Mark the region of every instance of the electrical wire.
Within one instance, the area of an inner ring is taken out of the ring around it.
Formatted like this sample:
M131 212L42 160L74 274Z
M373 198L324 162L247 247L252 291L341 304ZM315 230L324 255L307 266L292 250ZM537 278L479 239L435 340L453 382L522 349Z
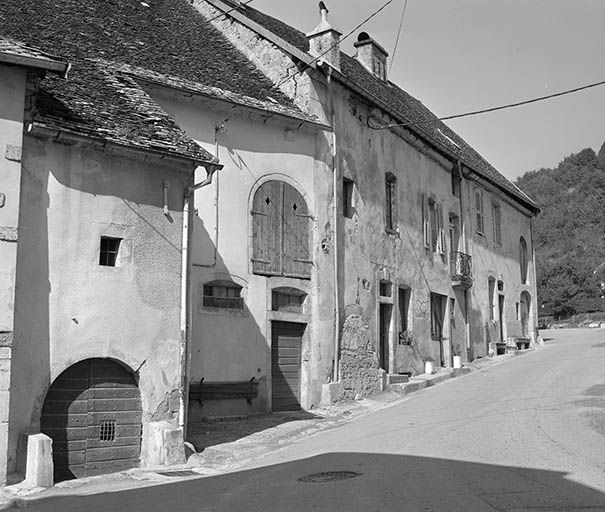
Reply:
M517 107L546 100L578 92L584 90L600 86L605 85L605 81L601 81L582 86L535 98L514 103L473 111L438 118L429 120L385 125L381 127L374 127L370 126L371 129L377 130L388 129L394 127L403 127L423 124L427 124L477 115Z
M309 68L322 57L331 51L331 50L340 45L340 43L349 37L360 28L377 15L396 0L388 0L387 2L356 26L338 41L312 60L311 62L306 65L276 84L275 88L278 88L289 80L305 71ZM291 66L287 69L290 69L296 66Z
M397 35L392 54L391 58L391 62L389 68L389 73L390 75L394 62L396 53L398 46L399 41L402 30L405 15L408 3L408 0L405 0L400 21L398 29Z
M217 15L206 22L210 23L221 17L226 15L235 10L239 9L240 7L244 7L251 3L251 2L255 0L248 0L245 2L243 2L228 10L222 13ZM236 2L237 4L237 0L235 0Z

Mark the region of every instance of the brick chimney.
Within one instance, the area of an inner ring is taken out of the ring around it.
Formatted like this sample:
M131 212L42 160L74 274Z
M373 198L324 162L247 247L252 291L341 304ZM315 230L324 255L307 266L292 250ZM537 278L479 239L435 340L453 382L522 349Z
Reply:
M383 81L387 81L387 60L388 54L385 49L375 41L365 32L361 32L358 37L358 41L354 43L354 47L357 49L356 58L365 68L375 76Z
M330 65L334 68L340 71L340 37L342 34L331 26L328 21L328 9L322 0L319 5L321 20L318 26L311 32L305 35L309 41L310 48L309 52L313 57L317 57Z

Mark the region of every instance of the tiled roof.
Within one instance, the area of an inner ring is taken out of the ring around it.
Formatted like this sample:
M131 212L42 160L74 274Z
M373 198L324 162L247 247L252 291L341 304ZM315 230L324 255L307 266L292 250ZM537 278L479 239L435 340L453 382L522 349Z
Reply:
M29 62L35 62L37 67L44 68L56 71L65 72L67 68L67 63L61 61L58 57L52 56L41 51L36 48L27 45L18 41L6 38L0 36L0 61L5 61L9 57L28 59Z
M104 139L112 143L133 148L148 150L190 159L197 162L206 162L215 161L214 156L202 148L183 132L173 119L149 97L147 93L133 79L114 70L104 62L87 59L75 62L68 81L55 77L47 77L41 86L37 101L38 114L37 121L49 128L66 129L85 136Z
M514 184L499 172L457 134L440 120L421 102L391 82L386 83L370 73L354 58L341 52L341 71L345 76L372 96L393 110L404 123L413 123L409 128L435 145L455 155L477 173L532 210L537 211L537 204ZM309 52L308 40L304 33L247 5L237 11L304 52Z
M49 76L42 81L40 98L44 105L40 110L46 122L58 125L66 121L68 128L87 135L95 135L136 147L149 147L191 157L210 159L210 154L193 148L194 143L143 91L140 86L120 73L110 71L112 63L117 71L126 64L169 82L174 86L187 84L212 93L218 98L223 91L225 100L259 108L268 109L303 120L318 121L302 112L216 30L185 0L1 0L0 5L0 35L57 54L73 64L68 80L60 82ZM135 95L144 95L147 100L137 107ZM159 112L154 127L143 119L154 117Z

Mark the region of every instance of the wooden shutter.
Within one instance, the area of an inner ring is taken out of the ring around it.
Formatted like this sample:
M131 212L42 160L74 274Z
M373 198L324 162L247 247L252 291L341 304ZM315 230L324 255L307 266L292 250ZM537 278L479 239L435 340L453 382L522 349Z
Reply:
M428 249L430 248L430 225L428 217L428 207L427 198L425 194L421 194L422 217L423 233L424 243L424 247Z
M276 275L281 274L282 262L281 256L282 252L281 243L283 198L281 182L277 181L270 181L261 185L254 195L252 212L253 228L253 249L252 260L254 273Z
M501 227L501 210L500 206L494 206L494 234L495 242L500 245L502 244Z
M484 234L483 206L481 190L475 188L475 203L476 225L476 231L480 234Z
M311 220L306 203L300 193L287 183L282 183L283 189L283 252L282 256L283 266L283 275L292 277L311 278L312 257L310 248Z

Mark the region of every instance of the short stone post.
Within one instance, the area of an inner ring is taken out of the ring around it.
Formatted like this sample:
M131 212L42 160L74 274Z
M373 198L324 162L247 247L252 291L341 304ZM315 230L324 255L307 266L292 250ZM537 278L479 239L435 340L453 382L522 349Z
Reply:
M44 434L40 433L27 436L27 443L26 482L36 487L53 487L54 470L52 458L52 439Z
M167 422L162 421L160 422L151 422L148 426L148 433L151 447L148 461L150 465L171 465L182 464L186 461L183 434L183 430Z

